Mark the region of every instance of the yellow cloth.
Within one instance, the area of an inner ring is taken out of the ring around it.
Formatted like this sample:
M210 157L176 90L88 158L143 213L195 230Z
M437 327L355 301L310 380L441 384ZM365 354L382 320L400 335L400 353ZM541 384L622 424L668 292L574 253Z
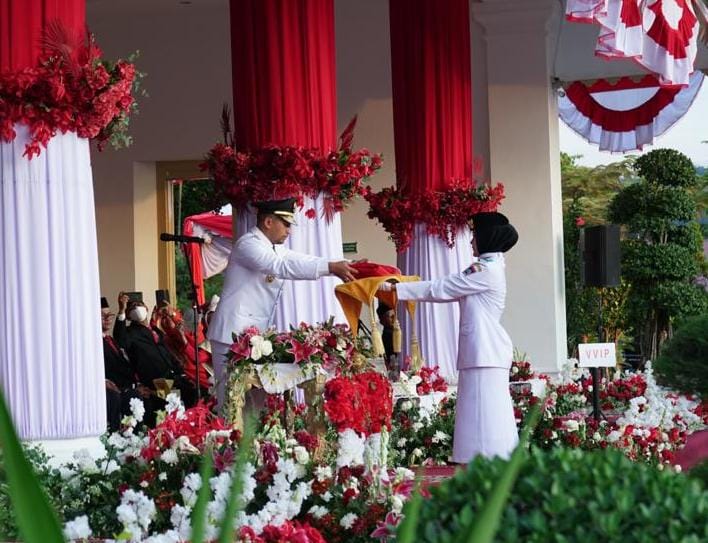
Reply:
M376 297L391 308L395 308L398 300L396 295L393 291L387 292L377 292L378 287L381 283L392 279L401 282L411 282L421 280L418 276L389 275L365 278L338 285L335 289L335 294L342 308L354 335L358 333L358 325L362 303L370 306L373 312L373 301ZM405 304L412 321L415 313L415 302L409 301ZM375 326L375 322L371 323Z

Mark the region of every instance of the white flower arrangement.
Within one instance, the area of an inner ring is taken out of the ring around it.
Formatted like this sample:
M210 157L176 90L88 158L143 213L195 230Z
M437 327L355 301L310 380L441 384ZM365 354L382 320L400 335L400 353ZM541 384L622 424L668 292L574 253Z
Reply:
M365 464L364 463L365 439L352 429L348 429L338 434L338 449L336 463L338 468L346 466L353 466Z
M66 539L70 541L84 540L89 538L92 533L86 514L78 517L73 520L65 523L63 532Z
M156 508L154 502L142 492L127 489L121 497L121 503L116 509L116 513L119 521L123 526L125 533L131 542L138 542L143 540L145 535L148 533L149 527L156 514Z
M129 403L131 412L134 418L138 422L142 422L145 414L145 408L142 400L138 398L131 398Z

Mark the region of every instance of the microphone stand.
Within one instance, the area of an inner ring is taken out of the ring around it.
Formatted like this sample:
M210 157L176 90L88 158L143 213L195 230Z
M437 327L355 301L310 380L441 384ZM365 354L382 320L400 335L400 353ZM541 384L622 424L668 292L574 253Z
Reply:
M194 317L193 322L194 358L196 378L196 385L197 401L201 400L200 373L199 350L197 335L198 333L198 323L199 319L197 285L195 284L192 269L187 254L188 243L197 243L184 241L180 243L187 265L191 288L191 298L193 314Z

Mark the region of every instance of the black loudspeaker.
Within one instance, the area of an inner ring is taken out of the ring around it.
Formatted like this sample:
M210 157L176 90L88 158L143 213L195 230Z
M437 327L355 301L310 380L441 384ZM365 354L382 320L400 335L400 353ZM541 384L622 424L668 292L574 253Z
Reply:
M618 225L603 225L584 228L580 237L580 253L582 261L581 270L581 281L585 286L602 287L619 287L621 270L620 229Z

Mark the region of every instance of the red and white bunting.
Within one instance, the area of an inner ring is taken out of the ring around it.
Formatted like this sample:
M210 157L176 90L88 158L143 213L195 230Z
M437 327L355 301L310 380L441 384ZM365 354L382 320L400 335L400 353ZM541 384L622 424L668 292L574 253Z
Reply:
M601 26L596 47L596 55L608 58L620 58L631 59L656 75L662 86L687 86L694 69L700 25L699 19L705 24L708 19L708 11L701 0L568 0L566 7L566 19L573 22L594 23Z
M560 97L558 103L560 117L569 127L589 142L598 145L600 149L613 152L623 152L640 149L665 132L686 113L698 93L704 77L700 71L691 74L688 87L662 87L657 77L648 75L637 82L627 77L614 82L599 80L589 84L577 80L566 87L564 95Z

